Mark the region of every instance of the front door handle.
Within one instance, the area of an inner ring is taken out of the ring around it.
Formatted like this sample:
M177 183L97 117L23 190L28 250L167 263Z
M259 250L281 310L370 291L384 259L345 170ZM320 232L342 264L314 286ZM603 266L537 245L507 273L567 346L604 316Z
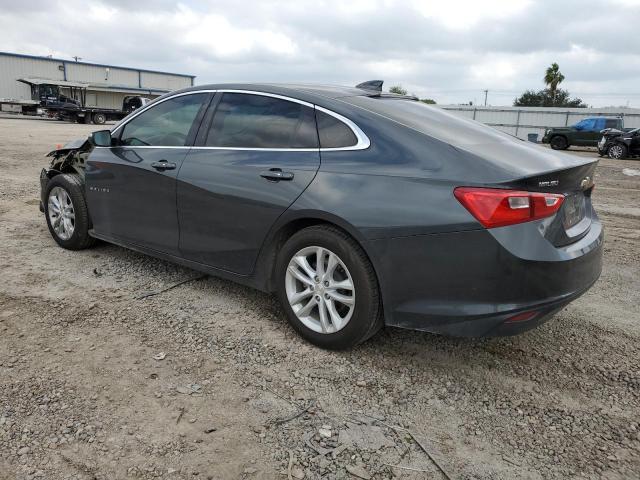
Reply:
M261 172L260 176L266 179L271 181L292 180L294 177L294 173L282 171L280 168L273 168L269 170Z
M174 163L169 162L166 160L160 160L160 161L152 163L151 166L152 167L157 170L160 171L172 170L176 168L176 164Z

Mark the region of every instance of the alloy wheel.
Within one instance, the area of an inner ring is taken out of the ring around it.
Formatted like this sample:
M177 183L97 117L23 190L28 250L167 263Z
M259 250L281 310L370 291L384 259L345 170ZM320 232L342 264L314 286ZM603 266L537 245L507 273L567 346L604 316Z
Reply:
M291 259L288 265L285 277L285 286L287 298L292 309L299 320L307 327L316 332L326 334L334 333L344 328L352 317L355 307L355 289L351 275L344 262L333 252L323 247L315 246L309 246L298 251Z
M623 153L623 148L619 145L613 145L609 148L608 155L609 157L615 159L619 159L622 157Z
M50 223L56 235L62 240L69 240L73 234L75 227L75 211L70 196L63 188L56 186L50 191L48 199L48 212Z

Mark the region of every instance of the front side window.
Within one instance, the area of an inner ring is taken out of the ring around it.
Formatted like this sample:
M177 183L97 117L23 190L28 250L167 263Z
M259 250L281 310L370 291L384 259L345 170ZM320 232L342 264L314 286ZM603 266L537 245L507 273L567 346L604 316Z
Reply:
M175 97L160 103L148 109L127 123L123 128L119 143L128 146L185 146L189 132L199 111L207 97L207 93L200 93Z
M313 109L302 104L268 96L239 93L224 93L216 109L205 144L214 147L249 148L318 148L318 140Z

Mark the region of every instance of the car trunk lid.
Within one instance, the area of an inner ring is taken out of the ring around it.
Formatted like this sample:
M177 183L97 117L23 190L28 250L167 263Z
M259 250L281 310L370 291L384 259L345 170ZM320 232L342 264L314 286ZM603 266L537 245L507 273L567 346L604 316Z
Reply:
M594 185L594 178L597 161L592 161L586 164L529 176L502 185L512 188L535 192L558 193L565 196L562 206L555 217L551 218L544 231L544 235L550 242L559 247L575 242L588 233L594 213L591 201L591 195Z

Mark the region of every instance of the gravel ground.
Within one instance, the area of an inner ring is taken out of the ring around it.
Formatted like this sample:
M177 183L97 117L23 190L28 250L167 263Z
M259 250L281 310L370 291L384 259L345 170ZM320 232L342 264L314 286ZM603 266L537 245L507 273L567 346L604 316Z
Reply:
M425 478L487 479L600 478L640 478L640 254L640 162L601 160L593 199L607 229L604 272L593 289L540 328L517 337L477 340L452 339L424 333L387 329L352 352L330 353L308 345L294 335L273 297L209 276L142 300L137 297L200 274L105 243L81 252L62 251L50 237L38 208L38 174L51 147L88 133L97 127L6 116L0 117L0 243L0 479L77 479L154 478L180 479ZM574 152L593 157L591 151Z

